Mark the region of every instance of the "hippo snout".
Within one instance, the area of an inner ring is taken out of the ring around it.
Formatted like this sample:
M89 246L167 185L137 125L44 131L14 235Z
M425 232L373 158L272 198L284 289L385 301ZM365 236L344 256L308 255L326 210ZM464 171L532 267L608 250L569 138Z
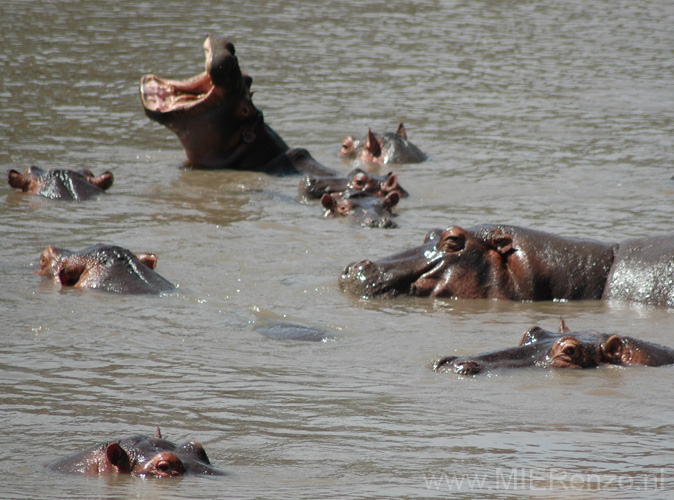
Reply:
M483 368L476 362L471 360L463 359L463 360L456 356L447 356L436 361L433 366L433 370L437 372L452 372L461 375L474 375L480 372Z
M376 294L376 289L379 285L379 281L380 270L376 264L369 260L365 260L352 263L345 267L340 277L340 284L343 289L362 296L370 296Z

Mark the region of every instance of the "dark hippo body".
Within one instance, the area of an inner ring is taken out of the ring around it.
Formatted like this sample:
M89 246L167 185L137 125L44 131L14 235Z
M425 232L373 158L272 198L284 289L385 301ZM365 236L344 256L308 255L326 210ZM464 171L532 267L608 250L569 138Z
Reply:
M428 158L420 149L408 140L404 125L400 123L395 133L389 132L382 134L374 133L369 129L367 135L361 140L357 140L348 135L342 142L338 155L342 158L367 163L378 163L382 164L395 163L419 163L424 161Z
M186 474L199 475L224 475L224 473L212 467L204 449L198 442L192 441L179 446L162 438L158 428L156 436L138 435L119 440L100 443L82 451L55 461L46 466L51 470L66 473L76 473L92 475L107 474L128 474L145 477L151 476L158 477L182 476Z
M410 195L398 182L397 176L393 172L389 172L386 176L380 176L369 173L359 168L355 168L346 177L332 176L324 176L320 177L307 175L301 178L298 188L298 192L301 197L308 199L317 199L322 198L324 194L344 192L363 192L378 197L383 197L392 192L396 191L401 199Z
M655 237L629 240L618 244L608 244L590 240L572 239L520 227L501 225L483 225L467 229L454 226L444 230L438 229L430 232L423 245L374 262L367 260L350 264L343 272L339 282L343 289L365 297L400 295L431 296L517 300L544 300L615 299L674 307L674 237Z
M342 288L366 297L406 294L419 296L504 299L513 300L600 299L614 258L615 246L594 241L570 239L534 230L504 225L481 225L467 230L454 226L445 230L435 229L428 234L423 245L374 262L367 260L354 263L346 267L340 279Z
M554 333L535 326L524 332L521 341L517 347L466 357L449 356L439 359L434 365L434 371L451 372L463 375L472 375L485 371L506 368L533 367L576 368L593 368L606 365L631 366L639 365L648 366L660 366L674 364L674 349L630 337L623 337L592 331L571 332L562 321L560 327L560 333Z
M27 193L39 195L51 199L56 199L82 201L99 196L113 184L114 179L112 173L108 171L96 177L89 169L81 169L77 171L60 169L53 169L48 171L36 166L31 166L22 174L15 170L10 170L8 174L8 183L13 187Z
M364 192L324 194L320 201L325 209L323 216L327 218L334 217L348 217L353 219L357 223L364 227L395 228L399 226L392 220L394 215L391 209L399 202L399 195L394 191L383 197L376 197Z
M206 58L205 71L185 81L166 80L153 75L146 75L141 79L140 88L141 101L148 117L167 127L177 135L186 153L189 165L206 168L223 168L260 171L277 174L304 172L319 175L330 175L334 172L315 161L305 149L290 149L280 136L265 123L261 112L252 104L252 78L241 72L233 44L223 38L208 36L204 44Z
M135 294L155 294L174 290L174 286L153 270L158 258L153 254L134 254L128 250L117 246L98 244L76 252L49 246L40 255L40 267L35 273L62 285L85 289L97 289L111 292Z
M603 298L610 300L619 300L665 306L674 307L674 236L630 239L620 243L614 264L609 275Z

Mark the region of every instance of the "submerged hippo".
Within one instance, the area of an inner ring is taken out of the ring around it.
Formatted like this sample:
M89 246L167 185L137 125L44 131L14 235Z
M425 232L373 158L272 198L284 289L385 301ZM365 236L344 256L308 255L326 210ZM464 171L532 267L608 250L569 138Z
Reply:
M35 194L52 199L74 200L79 201L86 200L100 195L112 185L114 180L113 174L107 170L97 177L89 169L81 169L77 171L60 169L53 169L48 171L36 166L31 166L22 174L15 170L10 170L8 174L8 183L13 187L29 194Z
M332 176L326 176L320 177L307 175L301 179L298 188L299 195L308 199L315 199L322 198L324 194L328 194L348 191L349 192L364 192L373 196L384 197L389 193L396 191L401 199L410 195L398 182L397 177L393 172L389 172L386 176L380 176L369 173L359 168L355 168L346 177Z
M591 331L571 332L562 320L560 324L559 333L554 333L535 326L525 331L517 347L492 352L473 356L462 357L452 356L444 357L435 362L433 367L434 371L451 372L463 375L473 375L483 371L503 368L536 367L573 368L593 368L605 365L634 366L634 365L659 366L674 364L674 350L663 346L630 337L624 337Z
M302 172L328 176L335 172L315 161L305 149L290 149L283 139L264 122L262 112L253 105L251 92L252 78L241 72L233 44L225 39L208 35L204 44L206 58L205 71L187 80L166 80L153 75L143 76L140 83L140 95L142 104L148 117L164 125L176 134L181 142L190 165L207 168L223 168L258 171L280 174Z
M488 224L465 229L455 226L430 231L422 245L375 262L365 260L348 265L340 277L341 288L365 297L405 295L518 300L544 300L615 299L674 307L674 236L633 239L616 244L587 240L572 239L520 227Z
M324 194L320 201L325 209L323 216L327 218L334 217L349 217L359 224L364 227L395 228L399 226L392 220L393 215L392 208L399 202L399 194L394 191L389 193L384 197L375 197L364 192Z
M343 158L366 163L379 163L383 164L394 163L419 163L424 161L428 158L420 149L408 140L404 125L400 123L395 133L389 132L382 134L373 133L369 128L365 139L357 140L348 135L342 142L338 155Z
M173 290L174 286L154 271L157 261L156 254L134 254L128 250L117 246L97 244L76 252L49 246L40 254L40 267L35 273L64 286L70 286L83 289L98 289L112 292L136 294L155 294Z
M66 473L77 473L93 475L104 474L128 474L145 477L164 477L181 476L186 474L201 475L223 475L225 474L212 466L202 445L194 440L179 446L162 438L159 427L154 437L138 435L123 439L99 443L85 450L55 461L47 465L50 470Z

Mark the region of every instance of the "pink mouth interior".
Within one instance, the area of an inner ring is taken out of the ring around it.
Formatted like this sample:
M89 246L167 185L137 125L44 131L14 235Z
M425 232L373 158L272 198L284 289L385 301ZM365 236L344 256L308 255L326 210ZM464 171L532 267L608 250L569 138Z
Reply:
M141 81L141 97L143 105L150 111L167 112L190 108L203 101L212 93L214 87L207 72L203 73L184 81L167 80L151 75L145 76Z

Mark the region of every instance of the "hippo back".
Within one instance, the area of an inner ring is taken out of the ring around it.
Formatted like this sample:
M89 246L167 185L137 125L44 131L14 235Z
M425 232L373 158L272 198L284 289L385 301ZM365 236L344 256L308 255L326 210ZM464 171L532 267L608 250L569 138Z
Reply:
M674 236L639 238L624 241L619 246L615 261L608 278L603 297L608 300L618 300L643 303L647 304L674 307Z

